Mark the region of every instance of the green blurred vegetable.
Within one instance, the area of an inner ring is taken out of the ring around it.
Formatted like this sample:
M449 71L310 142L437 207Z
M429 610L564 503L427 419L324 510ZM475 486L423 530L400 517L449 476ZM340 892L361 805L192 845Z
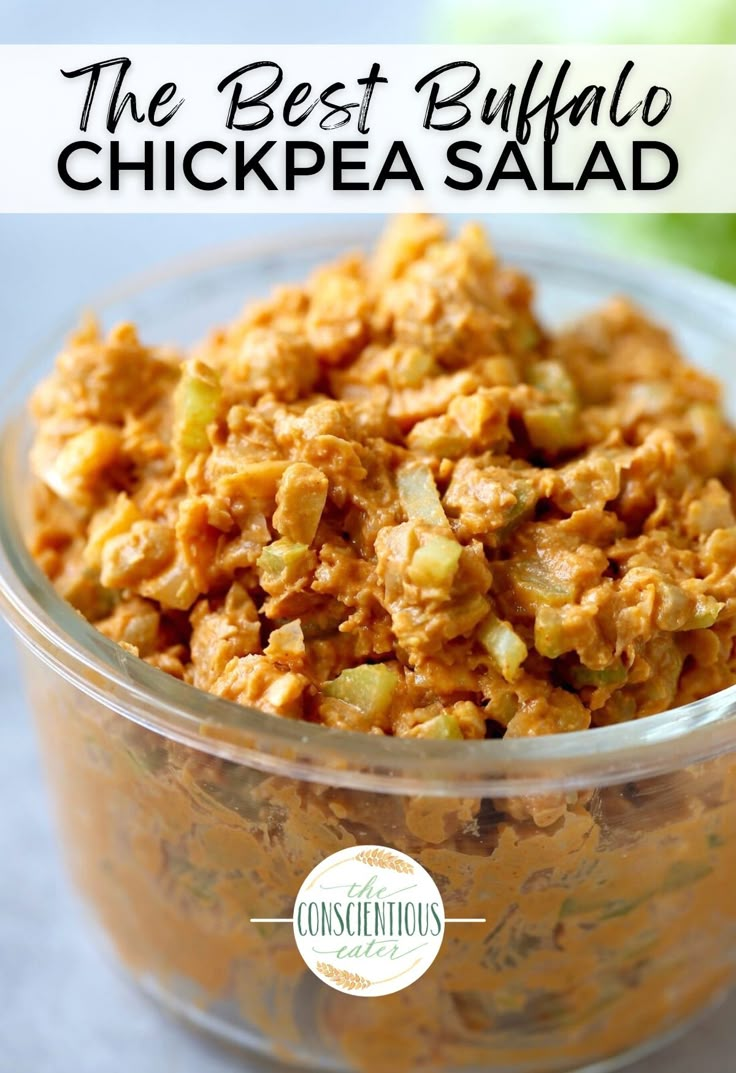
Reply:
M431 525L449 527L432 473L428 466L420 463L410 463L401 467L397 472L397 485L401 504L409 520L424 522Z
M260 582L269 592L269 585L279 580L290 580L299 575L309 552L306 545L289 541L282 538L266 546L261 553L257 561Z
M479 639L491 656L498 669L506 681L511 682L517 677L521 666L528 654L527 646L510 624L491 613L479 629L478 634Z
M696 4L686 0L653 0L645 4L638 0L620 0L616 3L580 4L579 0L516 0L493 4L483 0L441 0L433 38L441 42L526 43L554 44L574 42L621 44L727 44L736 42L736 4L731 0L703 0ZM736 214L618 214L586 217L588 224L605 228L610 243L636 253L682 263L736 283Z
M452 538L434 534L414 554L408 569L408 576L412 583L422 588L451 585L457 570L462 549L459 543Z
M183 364L181 378L174 394L174 426L175 450L185 468L196 454L209 449L208 427L216 419L222 395L218 374L202 362L193 361Z
M463 735L456 717L448 713L442 713L413 728L411 736L414 737L435 740L463 739Z
M323 688L324 695L344 702L375 718L380 718L388 709L398 684L398 672L393 668L383 664L369 665L368 664L345 670L334 680L325 684Z

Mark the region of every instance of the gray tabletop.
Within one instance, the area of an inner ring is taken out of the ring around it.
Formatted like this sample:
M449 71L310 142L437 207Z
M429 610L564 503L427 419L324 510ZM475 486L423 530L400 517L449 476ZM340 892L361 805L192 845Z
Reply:
M3 684L0 730L0 1073L263 1073L264 1064L221 1049L164 1016L127 982L97 948L64 876L17 670L13 643L7 629L0 626L0 679ZM84 303L90 294L140 268L200 246L254 233L295 226L286 218L110 217L81 220L73 217L0 217L0 243L5 269L0 296L4 342L0 350L0 377L5 377L58 318ZM419 1L361 6L358 23L354 6L333 0L319 4L284 3L254 6L233 0L196 4L180 0L157 2L152 20L150 0L127 0L123 25L113 25L115 5L4 0L2 34L4 41L146 41L281 40L418 40L428 5ZM634 1073L731 1073L736 1042L736 1001L731 1001L675 1045L631 1069Z

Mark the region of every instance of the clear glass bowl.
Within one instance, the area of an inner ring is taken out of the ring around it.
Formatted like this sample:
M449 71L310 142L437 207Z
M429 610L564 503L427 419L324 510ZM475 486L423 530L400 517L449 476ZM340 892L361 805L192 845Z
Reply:
M24 550L29 425L22 402L63 341L60 330L5 395L0 500L0 601L21 642L22 663L74 881L131 974L170 1006L222 1037L281 1059L323 1070L538 1072L611 1069L668 1037L724 993L736 970L736 687L684 708L625 725L531 741L421 742L364 736L276 718L198 692L143 663L101 636L56 595ZM251 917L289 917L298 887L311 868L334 850L356 844L379 844L403 850L426 866L441 888L448 916L486 917L487 926L452 924L434 966L417 983L393 996L360 1000L326 987L302 964L288 925L250 923ZM675 331L692 360L727 377L736 329L736 291L685 272L633 264L561 246L519 242L503 227L495 229L500 252L536 279L544 319L555 324L617 292L627 292ZM236 247L144 277L95 305L104 322L134 318L147 341L188 343L236 313L243 302L370 238L340 233Z

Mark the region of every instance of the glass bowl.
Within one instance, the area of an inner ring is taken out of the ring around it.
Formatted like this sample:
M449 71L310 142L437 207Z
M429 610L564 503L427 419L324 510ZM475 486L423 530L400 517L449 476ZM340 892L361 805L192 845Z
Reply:
M0 498L0 602L20 642L21 659L73 880L131 975L171 1008L230 1042L318 1070L545 1072L612 1069L663 1041L724 994L736 970L736 686L692 705L624 725L532 740L438 742L381 738L280 719L201 693L145 664L98 633L56 595L26 552L24 541L29 425L23 401L63 341L59 330L5 395ZM325 986L302 962L287 924L251 922L251 918L289 918L300 883L314 866L336 850L367 843L397 848L423 864L440 887L448 917L484 917L487 924L451 924L436 962L418 982L393 995L362 1000ZM618 292L626 292L674 331L691 360L727 378L736 328L736 291L690 273L614 259L560 245L518 241L506 223L494 229L499 252L536 279L543 319L556 324ZM188 344L278 283L301 278L317 265L372 237L336 232L233 247L144 277L94 304L104 322L134 319L146 341Z

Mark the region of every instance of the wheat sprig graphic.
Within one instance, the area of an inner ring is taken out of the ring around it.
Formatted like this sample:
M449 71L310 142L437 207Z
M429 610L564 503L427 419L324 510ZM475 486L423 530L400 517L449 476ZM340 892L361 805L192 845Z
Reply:
M355 859L371 866L395 871L399 873L409 874L413 874L413 867L410 862L406 861L400 857L386 849L375 848L361 851L357 854Z
M413 865L409 862L405 861L398 855L385 848L373 847L373 848L360 850L354 857L348 859L355 860L368 865L391 870L399 873L408 874L414 874ZM344 861L338 860L326 865L324 869L313 876L312 880L306 889L310 890L322 883L326 875L334 869L341 867Z
M372 982L359 974L337 967L325 962L317 962L316 967L316 971L346 991L364 990L372 986Z

